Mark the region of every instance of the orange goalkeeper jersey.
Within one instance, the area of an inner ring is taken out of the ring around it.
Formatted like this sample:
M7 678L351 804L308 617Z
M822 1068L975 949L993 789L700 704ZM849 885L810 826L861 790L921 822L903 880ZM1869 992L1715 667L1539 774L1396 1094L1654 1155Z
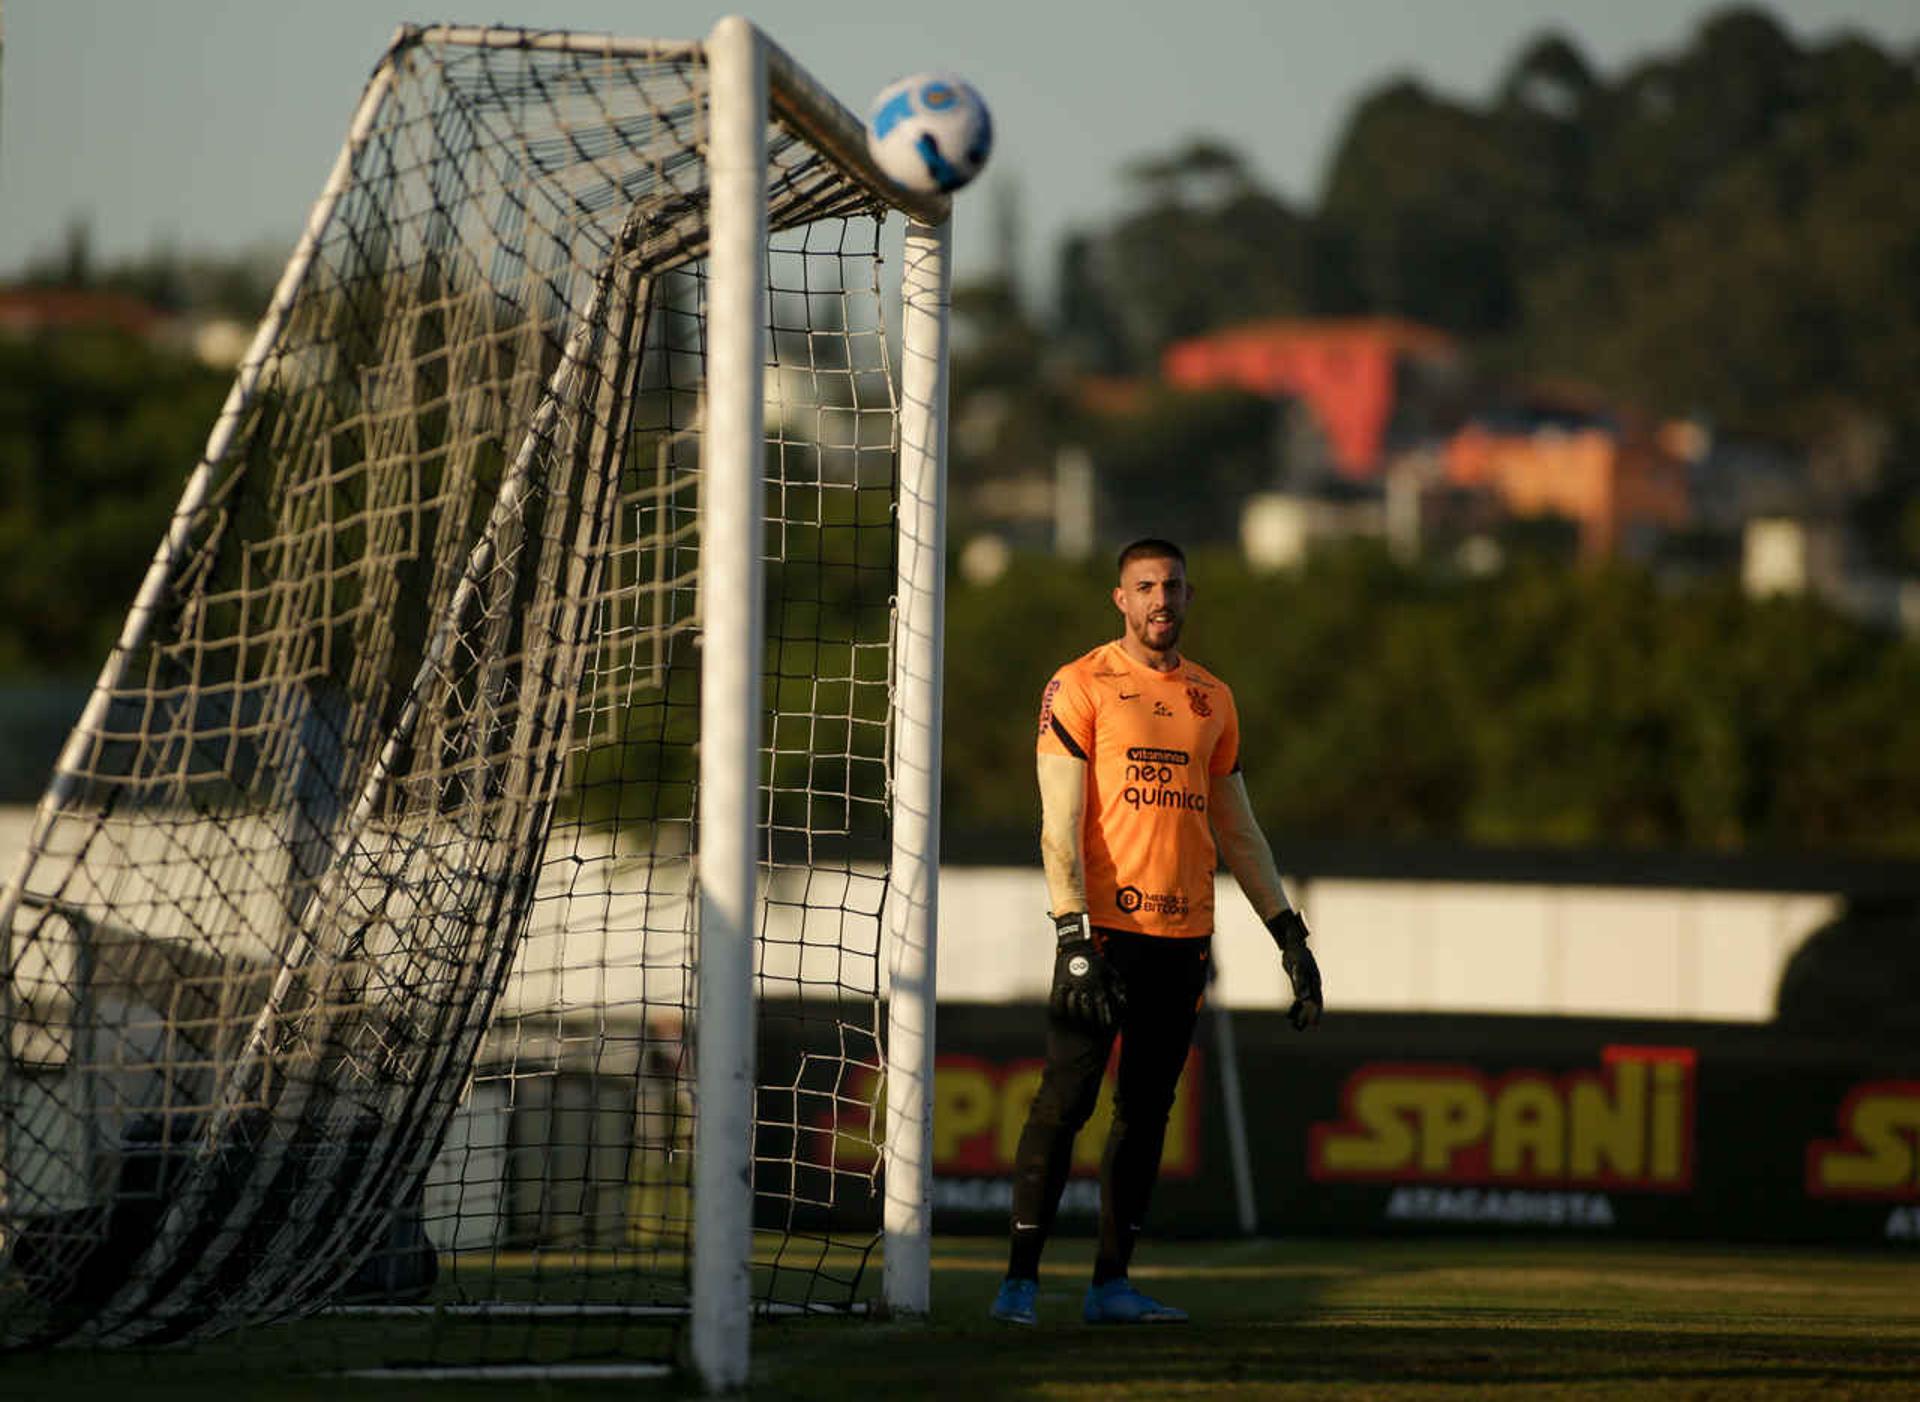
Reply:
M1104 644L1059 669L1044 690L1039 718L1038 753L1069 756L1087 761L1083 854L1090 914L1093 924L1164 937L1200 937L1213 932L1213 881L1217 855L1207 815L1211 778L1238 768L1239 727L1231 691L1219 678L1189 660L1168 672L1153 671L1131 658L1117 641Z

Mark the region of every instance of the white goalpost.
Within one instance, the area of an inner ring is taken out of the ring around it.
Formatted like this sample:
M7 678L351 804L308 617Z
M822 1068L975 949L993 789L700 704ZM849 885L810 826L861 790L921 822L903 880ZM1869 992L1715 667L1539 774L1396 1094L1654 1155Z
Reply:
M180 1343L315 1314L381 1316L420 1375L578 1376L688 1362L714 1391L744 1384L756 1314L928 1310L949 250L946 198L903 191L873 167L859 122L748 22L728 18L697 44L444 25L402 30L366 87L345 143L0 896L0 1346Z

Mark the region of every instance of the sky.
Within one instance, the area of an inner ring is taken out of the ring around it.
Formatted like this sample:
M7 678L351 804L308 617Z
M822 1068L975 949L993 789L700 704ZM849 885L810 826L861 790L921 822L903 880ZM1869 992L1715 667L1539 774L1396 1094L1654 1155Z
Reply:
M1681 46L1717 4L1678 0L1361 0L1309 4L1296 0L953 0L898 4L872 0L762 0L749 15L856 112L893 76L940 68L971 78L993 108L998 146L988 172L955 207L955 260L960 277L997 265L996 208L1017 202L1021 275L1044 286L1062 234L1108 221L1127 206L1126 163L1208 134L1242 149L1263 181L1297 203L1313 202L1350 106L1381 83L1406 75L1457 98L1485 99L1522 45L1550 28L1570 36L1596 67L1610 73ZM367 76L400 22L483 21L672 38L703 36L724 8L682 0L166 0L0 0L0 278L60 246L75 219L89 221L96 257L110 262L164 247L225 252L289 249L327 173ZM1804 42L1848 28L1911 52L1920 47L1920 4L1913 0L1784 0L1771 11Z

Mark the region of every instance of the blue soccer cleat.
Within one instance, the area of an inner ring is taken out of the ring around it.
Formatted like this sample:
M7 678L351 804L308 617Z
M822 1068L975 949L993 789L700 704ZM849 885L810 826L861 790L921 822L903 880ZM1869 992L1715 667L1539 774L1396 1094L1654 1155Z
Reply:
M990 1316L998 1321L1027 1326L1037 1324L1036 1299L1038 1281L1007 1278L1001 1284L990 1308Z
M1161 1303L1135 1289L1127 1278L1123 1277L1090 1286L1083 1309L1084 1322L1091 1324L1184 1323L1190 1319L1186 1311Z

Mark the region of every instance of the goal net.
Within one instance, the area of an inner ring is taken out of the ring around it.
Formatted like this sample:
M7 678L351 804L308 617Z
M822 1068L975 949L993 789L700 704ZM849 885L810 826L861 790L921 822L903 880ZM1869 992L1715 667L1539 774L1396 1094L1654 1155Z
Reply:
M328 1309L419 1321L409 1356L468 1362L668 1356L691 1309L696 1362L720 1383L744 1369L747 1310L851 1309L874 1297L885 1191L881 1098L892 1041L924 1056L934 823L945 209L893 190L865 164L856 123L750 27L728 21L703 45L494 30L404 29L370 81L340 157L98 687L59 761L22 862L0 899L0 1344L179 1342ZM924 1088L895 1046L896 1217L905 1269L924 1256ZM888 1262L895 1305L925 1308L920 1286ZM904 203L911 227L896 259L886 230Z

